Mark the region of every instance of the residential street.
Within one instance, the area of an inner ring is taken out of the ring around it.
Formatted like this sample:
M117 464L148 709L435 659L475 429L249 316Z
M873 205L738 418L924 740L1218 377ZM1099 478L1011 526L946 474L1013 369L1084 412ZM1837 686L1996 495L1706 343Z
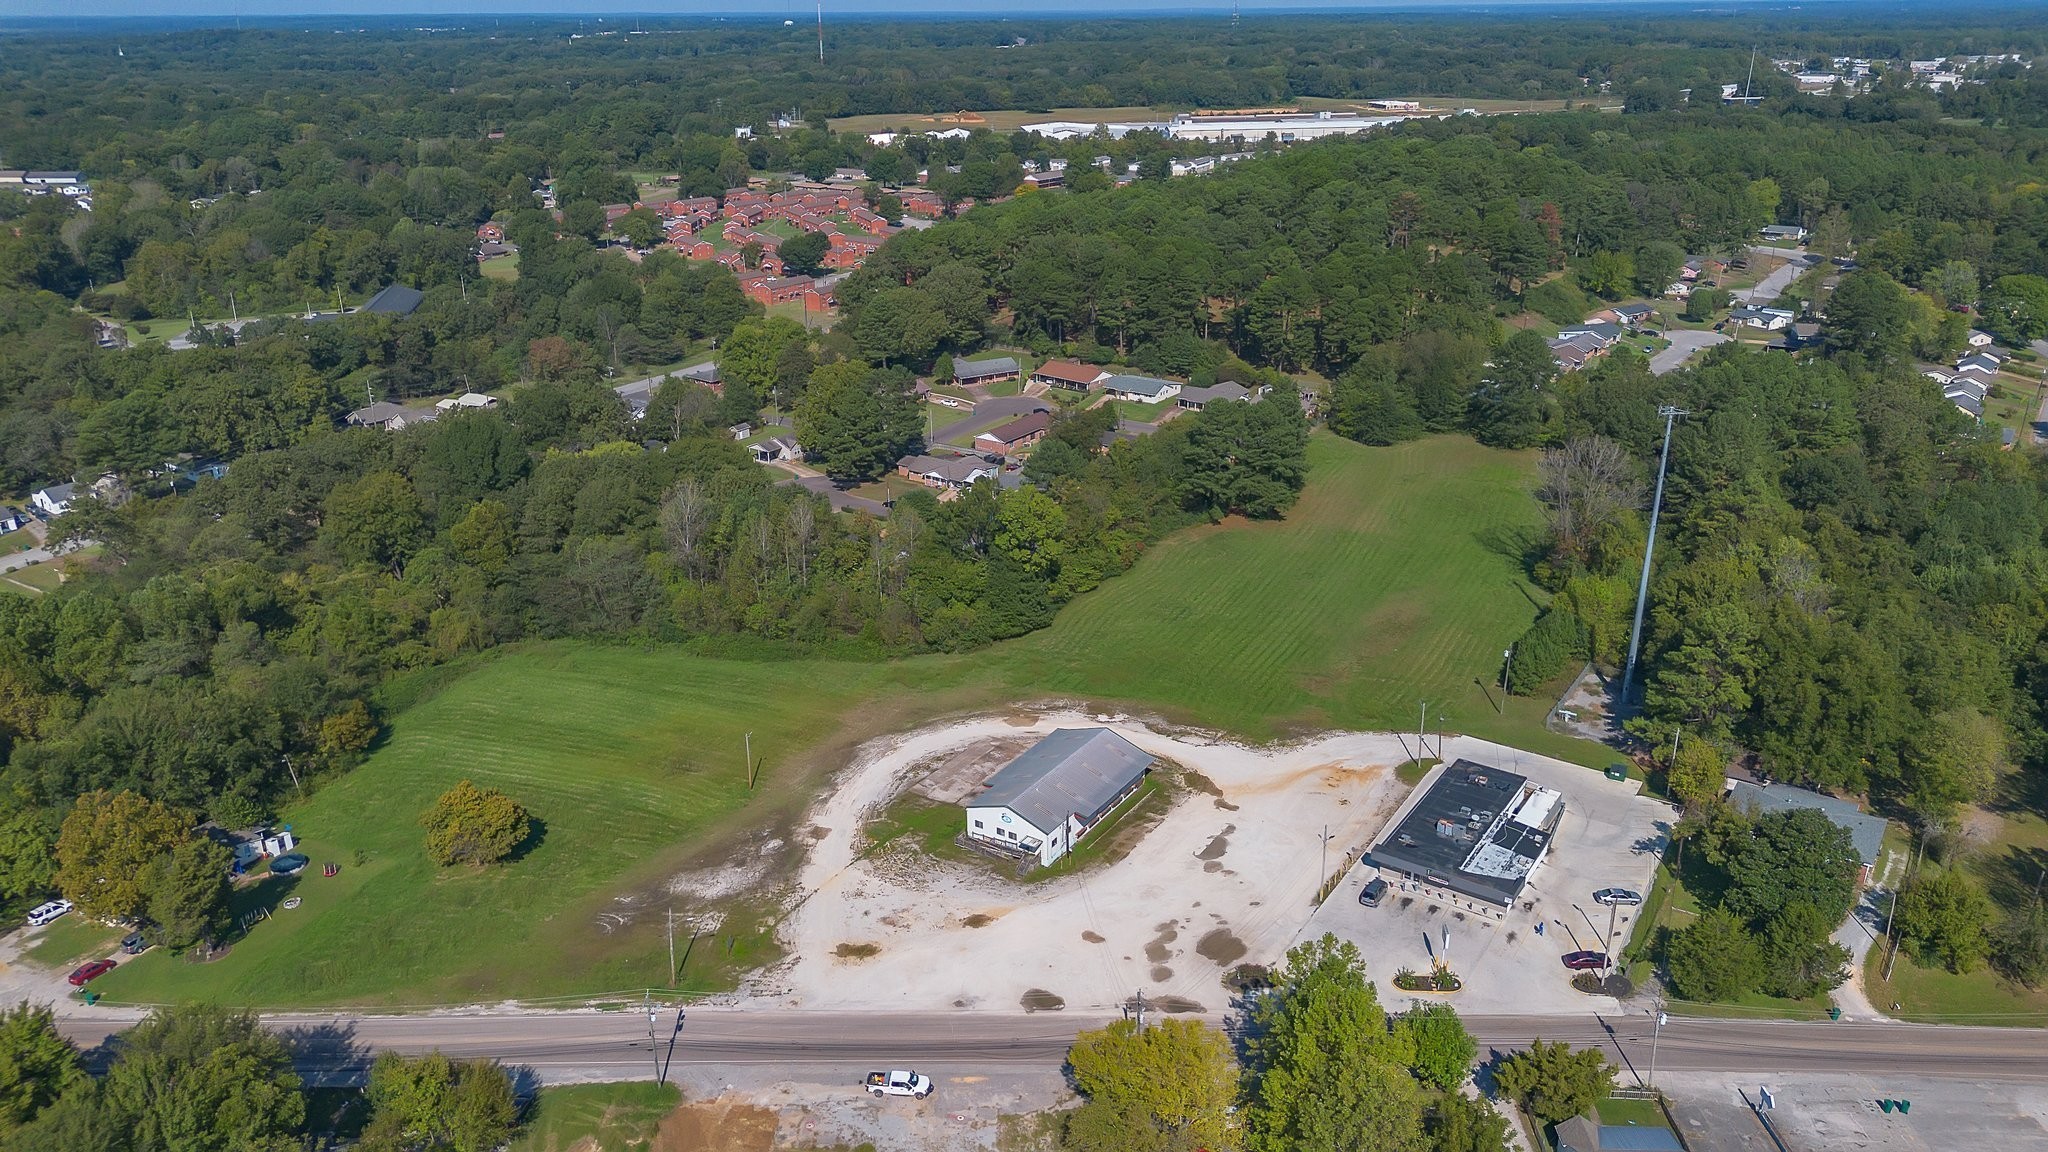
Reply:
M1650 362L1650 370L1653 375L1665 375L1680 368L1699 352L1706 348L1731 340L1726 334L1711 331L1667 330L1666 334L1671 342L1670 346L1654 354Z
M991 1069L1057 1069L1076 1031L1102 1025L1107 1019L1061 1013L860 1013L768 1012L704 1007L689 1009L673 1053L673 1064L841 1068L850 1074L872 1066L915 1066L941 1077ZM2048 1083L2048 1033L2037 1029L1702 1019L1673 1015L1662 1030L1657 1055L1659 1073L1700 1072L1871 1074ZM652 1076L646 1016L632 1010L547 1013L452 1012L410 1016L280 1015L267 1018L299 1048L301 1071L321 1079L343 1078L364 1068L375 1049L419 1053L438 1049L452 1058L491 1057L528 1068L543 1084ZM1622 1017L1468 1016L1482 1053L1515 1050L1538 1037L1603 1048L1627 1085L1646 1076L1652 1028L1647 1012ZM125 1024L123 1018L70 1015L59 1026L72 1039L90 1046ZM673 1010L660 1012L655 1027L664 1049L676 1019Z
M36 547L0 557L0 573L10 572L56 558L55 553L46 548Z
M1732 296L1736 303L1757 306L1767 306L1774 300L1803 272L1821 262L1821 257L1794 249L1751 247L1751 254L1784 258L1787 262L1766 276L1752 289L1733 291Z

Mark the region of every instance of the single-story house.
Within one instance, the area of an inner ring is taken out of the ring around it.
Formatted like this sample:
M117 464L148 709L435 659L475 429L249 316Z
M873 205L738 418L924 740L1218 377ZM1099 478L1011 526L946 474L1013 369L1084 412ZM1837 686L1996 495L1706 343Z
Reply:
M1808 809L1820 811L1834 824L1847 830L1861 862L1861 883L1868 884L1883 853L1883 838L1888 823L1883 817L1864 813L1855 802L1777 783L1759 784L1747 780L1729 779L1725 781L1730 804L1756 815L1785 811Z
M0 505L0 533L12 532L21 529L27 521L27 515L20 509L10 505Z
M1728 318L1728 323L1769 331L1777 331L1785 328L1793 321L1793 314L1788 310L1750 307L1745 306L1732 309Z
M1041 364L1031 375L1029 382L1076 391L1087 391L1112 374L1103 369L1075 361L1061 360L1049 360Z
M379 401L349 412L345 418L346 423L352 426L363 427L373 426L386 427L392 420L401 416L405 411L403 406L387 401Z
M1103 389L1114 399L1142 403L1158 402L1178 396L1183 386L1176 382L1139 375L1115 374L1102 381Z
M1667 297L1680 300L1689 299L1694 286L1688 281L1682 280L1668 285L1663 294Z
M802 459L802 451L795 439L791 437L779 436L752 445L752 451L756 462L765 464L783 460L797 461Z
M914 454L900 458L896 465L899 475L919 481L929 487L950 491L971 487L976 481L998 475L999 467L978 457L942 457Z
M1988 333L1978 329L1971 329L1966 338L1967 345L1974 349L1989 349L1994 342L1994 338Z
M978 450L1000 454L1007 454L1036 443L1046 435L1051 423L1050 413L1036 412L1014 419L975 437L974 447Z
M423 300L423 292L403 285L392 284L386 286L370 298L358 311L362 312L403 316L409 315L419 307Z
M1797 225L1768 225L1759 230L1761 237L1769 241L1788 242L1796 245L1805 243L1808 236L1808 229Z
M954 375L957 382L963 385L978 385L1019 379L1021 375L1020 367L1014 358L1005 356L975 360L956 356L953 361Z
M1589 352L1568 340L1553 340L1548 342L1555 363L1561 371L1575 371L1583 367L1592 357Z
M671 375L684 379L691 380L704 386L716 393L723 394L723 379L716 362L707 361L681 370Z
M1943 386L1943 396L1951 398L1957 395L1967 395L1980 402L1988 396L1989 388L1985 382L1972 376L1956 376Z
M1620 319L1623 324L1631 328L1638 328L1649 319L1654 312L1653 308L1646 304L1626 304L1617 306L1612 310Z
M1600 348L1604 349L1619 341L1625 335L1624 330L1619 324L1602 321L1568 327L1560 330L1558 339L1568 340L1581 335L1589 336L1596 340Z
M1957 368L1963 371L1980 370L1988 374L1994 374L2002 368L2003 361L1999 357L1983 352L1976 352L1963 357L1957 363Z
M1051 866L1138 788L1155 759L1112 730L1099 728L1057 729L1012 760L992 777L985 791L965 801L967 836L1019 855L1033 857L1043 866Z
M1923 365L1920 370L1921 375L1937 383L1945 386L1954 378L1955 374L1952 370L1936 365Z
M1944 395L1962 412L1975 419L1981 420L1983 413L1983 400L1966 393L1953 393Z
M1220 401L1245 401L1253 398L1253 392L1237 382L1223 382L1209 387L1185 387L1180 390L1178 396L1178 408L1201 412L1208 404Z
M31 506L45 517L54 519L69 511L77 498L75 483L64 483L49 486L33 491L30 497Z
M462 396L446 398L436 402L435 407L443 412L459 410L480 410L496 408L499 400L493 396L466 391Z

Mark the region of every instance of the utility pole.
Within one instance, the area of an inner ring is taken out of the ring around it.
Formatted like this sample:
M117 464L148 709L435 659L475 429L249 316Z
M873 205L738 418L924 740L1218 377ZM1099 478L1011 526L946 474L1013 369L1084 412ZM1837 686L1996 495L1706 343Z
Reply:
M1511 668L1512 656L1512 645L1502 653L1504 661L1500 685L1502 696L1501 702L1497 706L1497 712L1504 712L1504 704L1507 693L1507 684Z
M1652 559L1669 455L1673 424L1676 418L1690 413L1673 406L1661 406L1658 413L1667 419L1644 557L1621 695L1621 703L1625 706L1629 701L1636 667L1647 596L1647 584L1651 570Z
M657 1017L657 1011L651 1000L651 996L643 989L643 1004L645 1008L650 1046L650 1058L659 1083L666 1079L661 1066L660 1055L655 1034L655 1025Z
M751 754L751 731L744 734L745 746L746 768L750 792L754 789L754 772Z
M303 797L303 789L299 778L288 754L283 754L282 759L292 779L297 794Z
M1328 883L1329 873L1327 866L1327 850L1331 837L1327 824L1324 824L1321 836L1321 868L1318 879L1318 892L1320 893L1323 885Z
M674 912L671 905L666 911L666 929L669 961L668 968L669 978L668 983L671 988L675 987L676 981L676 962L674 944Z
M1141 988L1136 995L1136 1012L1137 1032L1141 1037L1143 1033L1145 1002Z
M1418 768L1422 767L1421 761L1426 749L1424 742L1425 737L1427 704L1421 701L1418 725L1417 756L1417 764Z
M1653 1011L1653 1044L1650 1065L1648 1086L1654 1090L1657 1049L1662 1025L1668 1020L1661 1001Z

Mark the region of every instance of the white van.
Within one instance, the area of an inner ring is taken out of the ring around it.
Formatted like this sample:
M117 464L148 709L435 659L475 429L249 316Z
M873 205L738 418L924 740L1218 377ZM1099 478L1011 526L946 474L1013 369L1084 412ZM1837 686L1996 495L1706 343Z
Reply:
M27 923L31 926L43 926L73 910L72 902L60 898L37 907L28 914Z

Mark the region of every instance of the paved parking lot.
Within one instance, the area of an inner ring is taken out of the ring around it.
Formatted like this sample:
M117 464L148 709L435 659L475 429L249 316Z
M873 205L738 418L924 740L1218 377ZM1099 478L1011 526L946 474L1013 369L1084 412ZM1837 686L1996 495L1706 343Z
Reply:
M1767 1085L1775 1101L1769 1118L1789 1152L1829 1152L1864 1149L1880 1152L1940 1152L1954 1148L1977 1152L2017 1152L2048 1147L2048 1090L2041 1086L1932 1079L1909 1082L1890 1077L1797 1075L1753 1076L1689 1073L1681 1077L1659 1078L1687 1143L1695 1152L1777 1152L1741 1095L1757 1101L1759 1088ZM1910 1113L1884 1113L1877 1100L1903 1098L1911 1101Z
M1379 908L1360 906L1358 892L1379 871L1368 862L1357 865L1304 928L1300 938L1312 939L1328 931L1359 946L1385 1003L1402 1006L1408 998L1390 986L1398 969L1428 970L1433 949L1443 947L1447 928L1449 964L1466 985L1447 1000L1464 1013L1576 1015L1618 1009L1613 998L1587 996L1573 989L1560 957L1578 949L1600 949L1609 928L1609 909L1591 901L1594 890L1615 885L1647 894L1655 865L1676 815L1670 805L1638 795L1639 781L1616 782L1591 769L1468 738L1447 740L1446 760L1464 758L1512 771L1563 793L1566 807L1543 863L1533 872L1519 904L1502 919L1473 903L1431 897L1397 882ZM1634 925L1635 908L1620 908L1613 917L1614 953L1625 943ZM1435 780L1434 774L1416 788L1403 809L1420 799Z

